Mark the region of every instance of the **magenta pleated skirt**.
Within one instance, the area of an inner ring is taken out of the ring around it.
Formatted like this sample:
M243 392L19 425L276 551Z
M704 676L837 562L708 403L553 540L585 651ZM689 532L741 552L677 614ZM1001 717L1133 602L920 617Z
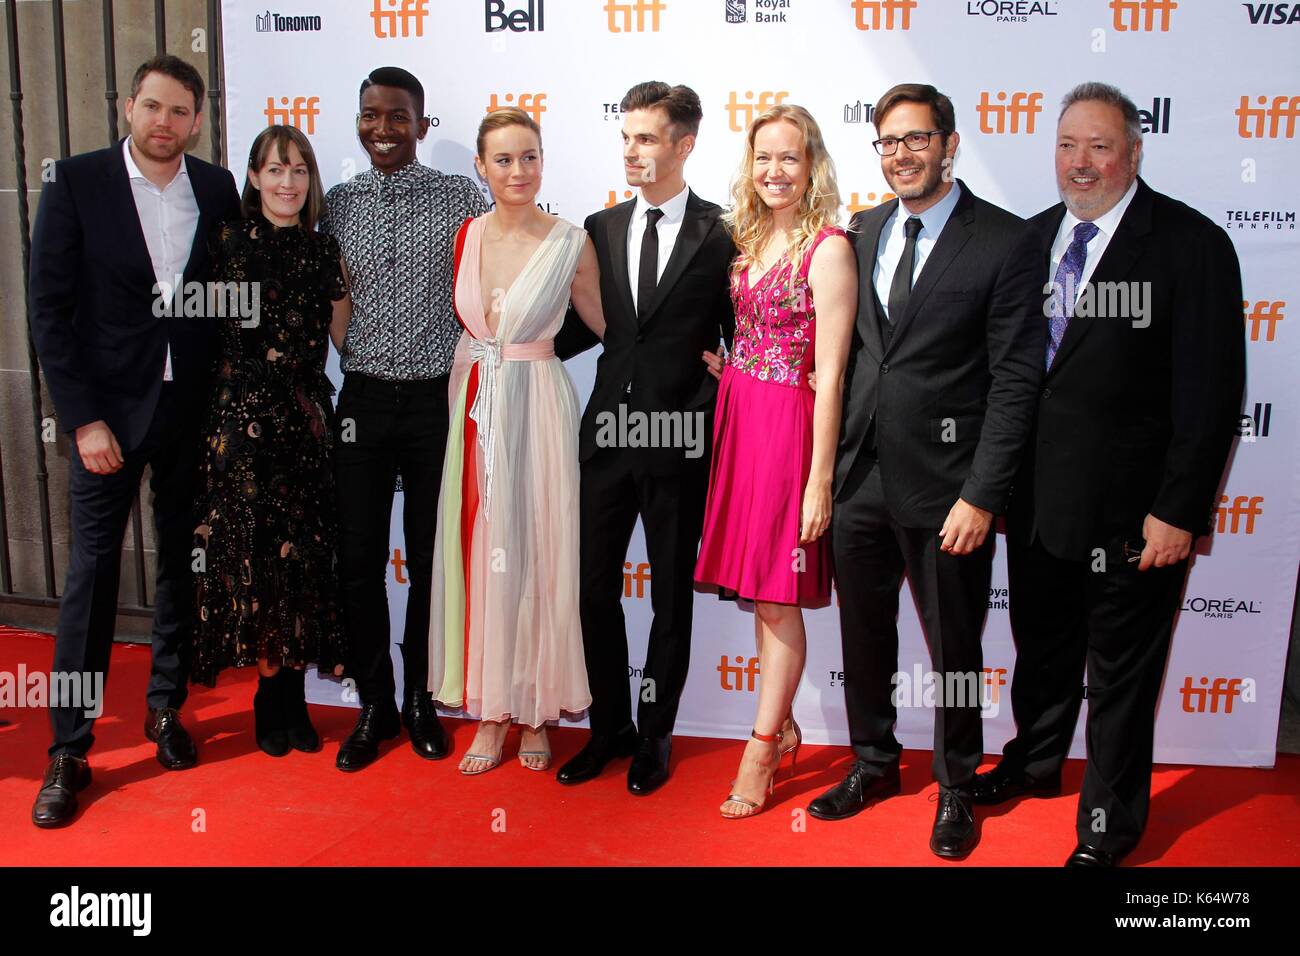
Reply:
M695 571L695 581L730 591L750 600L817 608L829 606L831 593L831 566L827 534L803 547L799 545L800 510L812 452L814 394L810 389L766 382L726 365L717 396L712 460L702 539Z

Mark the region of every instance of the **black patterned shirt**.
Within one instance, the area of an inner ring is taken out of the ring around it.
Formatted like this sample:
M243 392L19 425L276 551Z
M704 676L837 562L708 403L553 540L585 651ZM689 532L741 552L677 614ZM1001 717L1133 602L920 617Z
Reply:
M410 381L437 377L449 373L461 329L454 315L452 282L455 235L465 218L484 214L487 204L475 183L465 176L445 174L415 161L388 175L371 168L329 189L320 228L338 240L349 275L353 310L341 358L341 370L392 381Z

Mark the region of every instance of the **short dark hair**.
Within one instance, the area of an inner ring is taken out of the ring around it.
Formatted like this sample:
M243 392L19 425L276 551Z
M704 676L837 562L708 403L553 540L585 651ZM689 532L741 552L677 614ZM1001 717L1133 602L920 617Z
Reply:
M151 73L159 73L174 79L193 95L195 102L195 113L201 112L205 88L204 80L195 67L175 55L163 54L152 58L141 64L134 73L131 88L131 99L137 98L144 79Z
M414 99L419 117L423 117L425 97L424 88L418 79L408 71L399 67L388 66L375 69L361 83L359 97L369 88L374 85L400 88L411 94Z
M955 132L955 111L950 98L929 84L907 83L896 85L885 92L874 106L873 121L878 134L883 118L900 103L910 102L930 106L936 126L946 138L948 134Z
M685 135L697 135L703 113L699 96L690 88L683 85L671 86L661 81L648 81L636 85L629 90L620 103L620 111L625 112L638 109L663 108L669 119L672 137L675 142Z
M308 169L309 180L308 195L300 216L301 226L308 231L314 230L325 207L324 193L317 162L309 138L295 127L284 125L273 125L265 128L255 139L250 149L248 170L260 173L271 158L273 150L280 163L289 164L288 148L291 143L297 147ZM241 207L246 218L252 218L262 212L262 200L260 191L246 178L241 197Z

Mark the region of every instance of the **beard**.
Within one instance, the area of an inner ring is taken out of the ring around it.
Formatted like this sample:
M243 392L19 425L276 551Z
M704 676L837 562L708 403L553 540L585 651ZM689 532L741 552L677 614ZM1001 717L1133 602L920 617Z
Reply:
M143 155L154 161L161 162L170 162L183 153L187 143L187 139L175 136L170 142L162 143L150 139L152 133L148 132L139 137L133 131L132 141L136 149Z
M906 168L919 168L923 171L920 179L911 185L900 187L896 176L892 174L886 177L892 191L901 199L912 201L927 198L939 189L942 179L942 167L937 165L931 166L922 165Z

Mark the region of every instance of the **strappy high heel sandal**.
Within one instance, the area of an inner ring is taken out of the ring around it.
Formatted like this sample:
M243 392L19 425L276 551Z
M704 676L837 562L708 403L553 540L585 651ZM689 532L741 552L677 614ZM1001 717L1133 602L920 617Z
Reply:
M549 748L549 738L547 738L548 746L546 750L530 751L520 750L517 755L522 766L526 769L539 772L548 771L551 764L552 754ZM527 757L543 757L541 765L532 765L526 762ZM545 728L544 726L533 732L545 735Z
M766 797L771 795L774 789L774 779L781 762L781 753L780 749L781 733L765 735L753 729L750 736L762 742L775 745L777 752L777 758L768 777L765 797L763 801L757 803L734 792L730 793L722 807L732 803L749 808L747 812L730 814L720 809L720 813L724 819L741 819L757 815L764 807L766 803ZM731 786L735 786L734 779Z
M789 735L793 735L793 743L779 747L779 753L782 759L787 754L792 754L790 776L795 777L798 751L802 744L802 734L801 729L791 714L787 717L779 735L782 743L785 744Z

